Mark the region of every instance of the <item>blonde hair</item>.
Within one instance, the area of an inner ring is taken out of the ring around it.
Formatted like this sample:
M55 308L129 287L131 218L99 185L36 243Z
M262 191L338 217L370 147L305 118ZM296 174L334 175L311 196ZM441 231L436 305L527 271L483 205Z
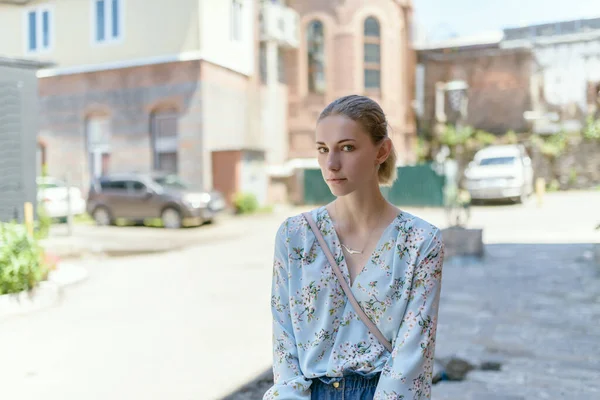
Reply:
M388 137L388 123L385 115L378 103L368 97L356 95L351 95L339 98L330 103L321 113L318 119L318 122L329 116L338 115L342 115L347 117L360 124L370 137L374 144L379 144ZM392 142L392 148L386 160L379 166L378 175L378 181L380 186L391 186L397 177L396 161L397 156Z

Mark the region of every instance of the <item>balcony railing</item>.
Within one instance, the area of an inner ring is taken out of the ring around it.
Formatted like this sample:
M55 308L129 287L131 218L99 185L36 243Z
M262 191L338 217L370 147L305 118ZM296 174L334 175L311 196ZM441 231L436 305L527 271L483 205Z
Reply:
M296 11L288 7L275 3L270 3L266 2L261 5L261 41L276 41L282 46L294 48L298 47L299 43L299 17Z

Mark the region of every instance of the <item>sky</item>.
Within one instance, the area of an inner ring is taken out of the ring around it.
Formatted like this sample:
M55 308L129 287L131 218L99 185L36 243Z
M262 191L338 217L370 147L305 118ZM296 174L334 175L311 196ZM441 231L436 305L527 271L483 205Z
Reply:
M413 5L420 30L425 32L430 40L444 39L456 35L462 36L497 30L509 27L584 18L600 17L600 0L438 0L413 0Z

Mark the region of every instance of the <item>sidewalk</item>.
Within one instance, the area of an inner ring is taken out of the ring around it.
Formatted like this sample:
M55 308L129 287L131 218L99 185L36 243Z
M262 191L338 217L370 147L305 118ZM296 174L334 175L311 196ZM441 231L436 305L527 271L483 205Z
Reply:
M63 295L63 289L68 286L84 281L88 276L88 272L84 265L80 262L67 262L61 262L57 268L49 273L48 279L39 283L37 287L30 292L21 292L14 294L0 295L0 320L10 317L43 310L57 305L60 301Z
M113 257L161 253L180 250L196 245L222 241L241 236L253 222L262 218L280 215L282 219L291 212L291 207L282 207L277 209L270 215L260 214L241 215L223 214L218 216L214 223L206 225L175 230L142 226L113 226L103 227L87 224L74 224L72 236L68 236L67 224L57 224L52 226L49 237L41 241L42 245L48 250L62 259L69 259L91 257Z

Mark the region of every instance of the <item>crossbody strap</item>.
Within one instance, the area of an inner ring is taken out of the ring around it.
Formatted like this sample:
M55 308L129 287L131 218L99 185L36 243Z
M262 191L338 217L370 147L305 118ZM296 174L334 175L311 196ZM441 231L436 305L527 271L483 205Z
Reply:
M392 352L392 345L383 335L377 327L369 318L363 310L354 296L339 267L335 259L323 237L320 231L316 225L310 213L303 213L303 215L308 222L314 234L326 256L345 293L354 309L357 314L371 332L389 352Z

